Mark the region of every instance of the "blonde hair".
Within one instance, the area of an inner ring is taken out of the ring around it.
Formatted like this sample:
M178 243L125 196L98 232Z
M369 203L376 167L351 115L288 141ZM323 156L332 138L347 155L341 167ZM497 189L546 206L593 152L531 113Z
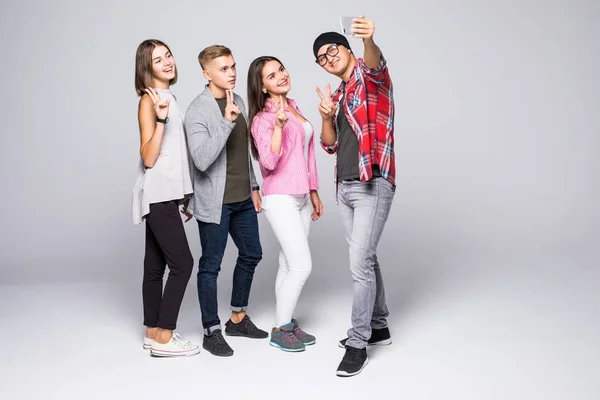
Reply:
M225 46L221 45L211 45L200 52L198 59L200 65L202 69L205 69L206 63L211 60L215 59L219 57L232 55L231 50Z

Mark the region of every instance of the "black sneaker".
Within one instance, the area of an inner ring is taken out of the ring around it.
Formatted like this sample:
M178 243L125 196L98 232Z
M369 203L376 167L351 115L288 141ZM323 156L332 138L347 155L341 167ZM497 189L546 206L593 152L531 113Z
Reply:
M231 321L231 319L228 320L225 325L225 334L229 336L238 336L257 339L267 338L269 335L268 333L256 327L249 317L246 314L242 320L236 324Z
M368 363L368 358L366 348L360 349L349 346L346 346L346 351L344 356L341 362L338 367L336 374L337 376L348 377L356 375L360 373Z
M390 345L392 342L389 330L386 326L386 328L376 329L372 329L372 333L370 338L367 343L367 346L383 346ZM340 348L345 348L346 343L349 338L344 339L339 341L338 344Z
M209 335L204 335L203 344L203 348L215 356L226 357L232 356L234 353L233 349L228 345L223 336L221 330L217 330Z

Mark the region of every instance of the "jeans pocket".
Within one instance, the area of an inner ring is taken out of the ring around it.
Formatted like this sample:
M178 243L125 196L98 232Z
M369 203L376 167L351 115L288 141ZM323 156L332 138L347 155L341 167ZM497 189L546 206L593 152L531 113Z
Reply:
M389 202L390 204L387 206L391 206L391 202L392 202L394 197L395 197L396 185L390 182L383 178L380 178L380 187L379 194L382 199L387 199L385 203Z
M397 185L393 184L384 178L383 177L379 179L381 187L393 193L396 191L396 186Z

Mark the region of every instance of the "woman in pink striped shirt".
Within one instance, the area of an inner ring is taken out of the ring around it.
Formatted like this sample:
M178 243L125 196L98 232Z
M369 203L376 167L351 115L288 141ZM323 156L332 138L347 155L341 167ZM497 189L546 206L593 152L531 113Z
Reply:
M306 345L315 344L315 337L301 330L293 317L293 313L302 289L312 269L312 263L308 240L311 218L314 222L322 215L323 207L318 194L318 178L314 148L314 131L312 125L304 118L295 102L286 97L291 87L289 74L280 61L275 57L263 56L254 60L249 67L247 90L252 139L252 153L259 163L263 179L263 189L262 209L280 244L279 265L276 281L276 323L272 330L270 344L286 351L303 351Z

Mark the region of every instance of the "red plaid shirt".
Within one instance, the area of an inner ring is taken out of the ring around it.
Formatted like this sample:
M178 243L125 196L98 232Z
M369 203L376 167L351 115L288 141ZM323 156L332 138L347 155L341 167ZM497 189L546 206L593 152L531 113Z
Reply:
M392 84L385 58L381 55L379 65L374 69L369 69L362 58L358 59L348 82L342 82L333 94L333 104L339 103L341 95L345 93L343 107L349 123L358 138L359 146L359 172L360 180L364 182L372 178L372 167L377 163L383 178L395 185L394 121L394 105ZM337 142L333 146L320 145L329 153L334 155L337 151ZM337 133L336 117L332 122Z

